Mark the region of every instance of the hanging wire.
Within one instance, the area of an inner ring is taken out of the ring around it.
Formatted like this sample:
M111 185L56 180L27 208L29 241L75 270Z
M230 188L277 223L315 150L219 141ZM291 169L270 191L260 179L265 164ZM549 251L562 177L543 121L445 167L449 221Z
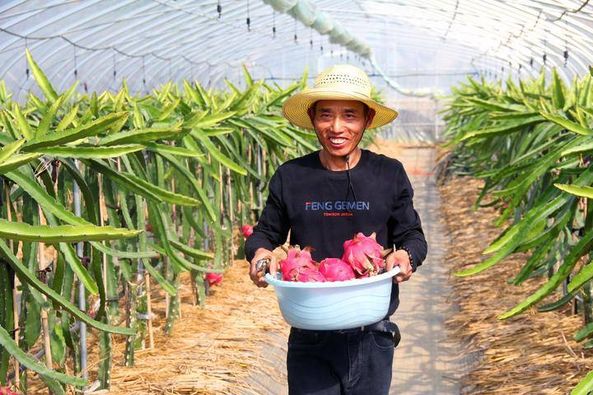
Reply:
M142 57L142 82L144 91L146 91L146 80L145 63L145 57Z
M544 41L543 39L544 52L542 58L543 63L544 67L546 66L547 58L547 48L548 50L547 43L547 36L549 33L549 32L548 28L544 28Z
M73 47L74 66L74 75L75 81L78 77L77 62L77 58L76 47Z
M567 39L568 31L568 22L565 18L564 23L565 21L564 38L564 46L565 48L563 53L564 63L564 67L567 67L569 55L568 46L568 37Z
M251 26L250 13L249 0L247 0L247 16L246 20L247 28L250 33L251 30Z
M220 1L221 0L218 0L216 9L218 14L218 19L221 19L222 13L222 7Z
M27 61L26 64L26 79L28 80L30 75L30 71L29 66ZM28 47L28 40L25 36L25 48L27 51Z
M116 55L114 51L112 58L113 60L113 79L115 82L117 74L116 65Z

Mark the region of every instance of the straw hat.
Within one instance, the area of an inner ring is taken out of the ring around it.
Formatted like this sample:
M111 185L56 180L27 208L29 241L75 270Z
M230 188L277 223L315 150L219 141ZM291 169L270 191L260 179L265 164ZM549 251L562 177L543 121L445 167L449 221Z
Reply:
M308 88L294 95L286 100L283 106L283 115L293 124L306 129L315 129L307 112L316 101L323 100L356 100L362 102L375 111L375 115L369 128L375 128L386 124L397 118L398 112L374 101L371 97L371 81L364 71L352 65L343 64L333 66L321 72L315 80L313 88Z

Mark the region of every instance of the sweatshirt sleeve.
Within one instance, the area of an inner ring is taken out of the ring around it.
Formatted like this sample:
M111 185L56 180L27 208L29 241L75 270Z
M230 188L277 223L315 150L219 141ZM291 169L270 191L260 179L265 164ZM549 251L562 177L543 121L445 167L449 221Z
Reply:
M422 264L427 254L427 243L423 231L420 218L413 206L413 189L405 170L401 166L396 179L396 195L391 217L393 222L393 228L392 235L394 243L397 249L406 249L412 258L413 271Z
M286 241L289 229L289 222L287 216L285 203L282 198L282 177L281 177L280 169L271 177L268 189L269 193L265 206L252 234L246 240L245 248L246 258L250 262L259 248L265 248L271 251Z

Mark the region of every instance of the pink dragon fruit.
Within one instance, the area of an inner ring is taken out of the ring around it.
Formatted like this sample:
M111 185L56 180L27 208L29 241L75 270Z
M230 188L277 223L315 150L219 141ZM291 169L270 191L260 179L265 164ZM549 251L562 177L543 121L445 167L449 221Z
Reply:
M9 386L3 387L0 386L0 395L18 395L18 392L15 392L11 390Z
M327 258L322 260L319 266L319 272L325 277L326 281L342 281L349 280L355 278L355 274L351 266L346 262L341 259L337 258Z
M216 285L220 284L224 276L220 273L212 273L210 272L205 274L205 279L210 287L214 285Z
M241 232L245 239L249 237L253 232L253 226L246 224L241 227Z
M360 232L355 235L353 239L345 241L343 245L344 249L344 253L341 259L350 264L357 277L368 277L377 274L385 266L385 262L382 256L382 246L376 242L376 234L372 233L369 237Z
M306 247L302 250L297 246L288 249L286 258L280 262L280 267L284 281L302 281L310 277L313 278L312 271L319 271L311 256L310 250ZM301 276L300 275L301 273L307 273ZM302 280L298 279L301 277L304 279Z
M312 269L312 268L305 267L300 270L297 276L297 281L302 282L325 282L326 280L323 274L316 268Z

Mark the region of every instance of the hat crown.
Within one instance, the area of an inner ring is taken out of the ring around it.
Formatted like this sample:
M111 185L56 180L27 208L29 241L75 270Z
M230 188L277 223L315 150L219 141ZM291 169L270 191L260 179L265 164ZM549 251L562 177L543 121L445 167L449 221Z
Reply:
M371 96L371 83L366 73L362 70L356 67L349 65L336 65L325 70L319 74L314 83L314 89L325 89L349 92L355 93L370 98Z

